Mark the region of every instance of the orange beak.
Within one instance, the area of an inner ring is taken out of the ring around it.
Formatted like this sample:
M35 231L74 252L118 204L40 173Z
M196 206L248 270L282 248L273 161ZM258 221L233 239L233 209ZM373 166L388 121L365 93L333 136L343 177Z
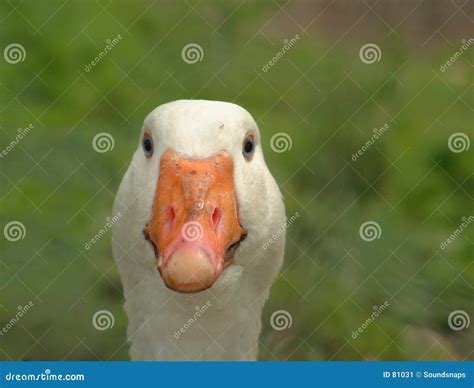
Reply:
M239 224L237 204L233 181L233 164L230 155L223 151L208 159L196 160L181 158L173 150L168 150L161 156L159 177L152 210L152 217L144 231L145 237L153 246L158 263L158 269L167 287L178 292L196 292L204 290L212 286L227 265L231 263L235 251L240 242L245 238L246 232Z

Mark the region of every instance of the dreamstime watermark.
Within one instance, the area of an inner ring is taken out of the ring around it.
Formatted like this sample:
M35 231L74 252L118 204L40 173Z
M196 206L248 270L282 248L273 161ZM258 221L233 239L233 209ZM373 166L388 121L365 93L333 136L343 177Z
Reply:
M372 64L381 60L382 54L381 50L379 46L373 43L367 43L360 48L359 52L359 56L361 61L366 64Z
M355 339L361 334L365 331L365 329L371 325L379 315L387 309L390 305L388 301L385 301L382 305L378 306L373 306L373 310L374 310L368 319L360 326L356 330L352 332L352 338Z
M181 231L182 236L186 241L190 241L190 242L202 239L204 233L203 228L199 222L193 221L189 221L184 224Z
M176 331L175 330L174 335L173 335L175 339L179 339L181 335L185 333L212 305L210 301L206 301L208 302L205 305L201 306L195 306L196 311L192 317L180 328Z
M467 312L463 310L456 310L452 312L451 312L448 317L448 324L451 329L457 331L459 331L469 327L470 323L470 318Z
M12 64L17 64L24 61L26 58L26 51L24 47L20 44L18 43L12 43L5 47L4 52L4 58L7 63Z
M448 148L454 153L461 153L468 150L470 147L470 140L468 136L464 133L460 132L459 132L452 134L448 139Z
M111 134L110 134L106 132L102 132L95 135L92 141L92 146L95 151L99 153L103 153L114 150L115 143L114 139Z
M0 158L3 158L8 155L9 152L18 144L19 144L22 139L29 133L32 128L33 130L33 126L30 122L25 128L18 128L16 137L0 152Z
M382 230L380 226L377 222L373 221L367 221L362 224L361 225L359 229L359 234L362 240L370 242L380 238L382 233Z
M84 374L53 374L50 369L45 369L44 373L35 373L21 374L9 372L5 376L5 381L17 381L19 382L32 381L85 381L85 377Z
M16 242L25 238L26 236L26 229L24 225L24 224L19 221L11 221L6 224L4 228L4 236L8 241L12 242Z
M2 336L6 334L34 305L33 301L29 301L25 306L18 306L17 312L15 316L8 322L6 324L0 331L0 335Z
M100 310L95 313L94 314L92 318L92 323L95 329L99 330L100 331L104 331L113 328L115 321L113 314L110 311L106 310Z
M270 319L270 324L273 329L279 331L285 330L291 327L292 325L292 317L291 315L288 311L284 310L277 310L272 313Z
M103 50L99 52L99 53L92 61L85 65L84 69L86 72L90 72L94 66L96 66L113 48L117 46L120 41L122 40L122 37L119 33L115 38L109 39L106 40L106 45Z
M273 151L277 153L282 153L291 150L292 146L292 139L289 134L288 134L284 132L278 132L271 137L270 142L270 146Z
M262 66L263 73L264 72L266 72L282 58L298 41L300 37L297 33L295 36L289 39L284 39L283 43L284 43L283 47L278 51L272 59Z
M440 244L440 248L444 250L445 249L446 249L448 245L454 242L460 235L469 225L470 223L474 221L474 216L470 216L466 217L462 217L461 220L462 221L458 228L446 239Z
M354 162L358 160L358 158L364 154L385 132L389 128L389 124L386 123L385 125L380 128L375 128L373 129L373 133L371 137L357 152L352 154L352 159Z
M278 239L280 238L287 228L293 224L296 220L296 219L300 217L300 213L299 212L295 212L292 216L288 218L282 226L263 244L262 248L265 250L271 245Z
M198 44L194 43L190 43L186 45L185 45L182 50L181 52L181 56L184 62L188 64L195 64L202 61L204 57L204 51L202 47Z
M467 39L462 39L461 41L462 45L461 46L450 58L450 59L440 66L440 70L441 72L445 72L453 63L457 61L462 54L474 43L474 38L471 38Z
M106 217L106 222L104 225L94 237L84 244L84 249L88 250L111 229L114 224L119 221L119 220L122 216L121 212L118 212L117 214L111 217Z

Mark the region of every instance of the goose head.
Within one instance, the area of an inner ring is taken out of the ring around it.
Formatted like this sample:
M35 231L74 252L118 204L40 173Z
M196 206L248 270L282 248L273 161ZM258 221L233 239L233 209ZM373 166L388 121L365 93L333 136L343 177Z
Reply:
M127 202L133 202L133 223L141 230L146 257L152 257L164 284L171 290L183 293L194 293L208 289L222 277L222 273L233 267L246 268L258 267L264 259L258 253L275 231L285 223L285 214L280 192L265 163L257 124L246 110L232 103L198 100L179 100L159 106L146 117L128 174L133 178L124 179L117 201L124 202L123 206L128 206ZM271 273L278 271L281 264L280 258L275 258ZM277 244L282 252L283 245Z

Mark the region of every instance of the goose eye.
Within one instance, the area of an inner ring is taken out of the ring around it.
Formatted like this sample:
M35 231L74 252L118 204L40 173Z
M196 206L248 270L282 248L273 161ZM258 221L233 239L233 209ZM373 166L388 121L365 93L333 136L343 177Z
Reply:
M151 136L149 133L145 133L142 140L142 146L146 157L149 158L153 155L154 146L152 137Z
M254 153L255 147L255 142L253 136L252 137L251 135L246 137L243 143L242 151L243 155L247 160L251 159Z

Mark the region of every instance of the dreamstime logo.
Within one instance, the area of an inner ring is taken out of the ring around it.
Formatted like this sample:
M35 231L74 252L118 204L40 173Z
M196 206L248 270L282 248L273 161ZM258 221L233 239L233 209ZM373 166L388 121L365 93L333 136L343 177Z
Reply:
M119 33L115 38L106 40L106 45L102 51L100 51L98 55L91 61L87 64L85 65L84 69L86 72L90 72L94 66L96 66L114 47L118 45L122 38L122 37Z
M16 315L8 322L6 324L3 328L0 329L0 335L2 336L8 332L31 308L35 304L31 301L29 301L28 304L24 305L25 306L20 305L18 306Z
M101 238L110 230L115 223L119 221L122 216L121 212L118 212L117 214L112 217L106 217L106 222L105 224L94 237L84 244L84 249L88 250Z
M8 223L7 223L4 228L4 235L7 240L13 242L15 242L25 238L26 234L26 229L24 225L24 224L19 221L12 221Z
M359 326L356 330L352 332L352 337L353 339L357 339L359 335L363 333L367 327L369 327L375 320L377 318L390 306L390 302L386 301L384 303L379 306L373 306L373 311L371 314L361 326Z
M100 153L104 153L110 151L114 149L115 143L114 138L109 133L103 132L98 134L93 138L92 143L93 148L96 152Z
M288 218L287 219L283 225L263 244L262 248L265 250L267 249L285 233L286 229L294 223L299 216L300 218L300 214L299 212L295 212L295 214Z
M359 149L356 153L352 154L352 159L354 162L358 160L358 158L364 154L385 132L388 128L389 130L389 126L387 123L379 129L375 128L373 130L373 134L369 140Z
M208 308L212 306L212 304L209 300L205 305L201 306L195 306L195 310L196 310L192 317L186 322L185 322L183 326L176 331L174 333L174 337L175 339L179 339L181 335L185 333L197 320L199 318L208 310Z
M8 381L17 382L34 381L38 382L39 381L58 382L85 381L85 374L53 374L50 369L45 369L44 372L38 373L21 373L23 374L9 372L5 376L5 380Z
M462 310L456 310L452 312L451 312L448 317L448 324L451 329L457 331L459 331L469 327L470 323L470 318L466 311Z
M30 122L30 124L24 128L18 128L16 137L7 145L5 149L3 149L0 153L0 158L3 158L2 159L7 156L9 152L13 150L16 145L29 133L32 128L33 130L33 126Z
M461 220L462 221L458 228L446 239L440 244L440 248L444 250L445 249L446 249L448 245L454 242L469 225L470 223L474 221L474 216L470 215L469 217L462 217Z
M288 134L284 132L280 132L275 134L271 137L270 144L270 146L273 151L277 153L282 153L291 150L292 146L292 140L289 134Z
M278 310L274 312L273 312L270 318L270 323L271 327L275 330L280 331L290 328L292 325L292 317L290 313L288 311L284 310Z
M366 64L372 64L376 62L380 61L382 55L381 50L379 46L373 43L369 43L362 46L359 51L359 56L361 61Z
M474 42L474 38L470 38L468 39L462 39L461 42L462 44L459 50L454 53L450 58L450 59L440 66L440 70L441 72L445 72L453 63L457 61L457 60Z
M4 49L4 58L7 63L12 64L16 64L25 60L26 56L26 52L24 47L20 44L16 43L13 43L9 45Z
M282 58L298 41L300 37L297 33L293 38L289 39L284 39L284 44L282 48L276 54L273 58L264 65L263 65L262 69L265 73Z
M359 234L362 240L367 241L375 241L373 240L378 239L381 237L382 231L380 226L377 222L373 221L366 221L360 226L359 230Z
M99 310L93 315L92 322L94 328L100 331L104 331L114 327L115 320L113 315L110 311L106 310Z
M181 52L181 55L184 62L188 64L194 64L203 60L204 56L204 52L201 46L195 43L191 43L184 46Z
M201 239L203 236L203 229L200 223L195 221L189 221L184 224L181 231L182 235L183 238L187 241L195 241Z
M448 140L448 146L451 151L455 153L460 153L468 150L470 146L470 140L468 136L464 133L460 132L458 132L451 135Z

